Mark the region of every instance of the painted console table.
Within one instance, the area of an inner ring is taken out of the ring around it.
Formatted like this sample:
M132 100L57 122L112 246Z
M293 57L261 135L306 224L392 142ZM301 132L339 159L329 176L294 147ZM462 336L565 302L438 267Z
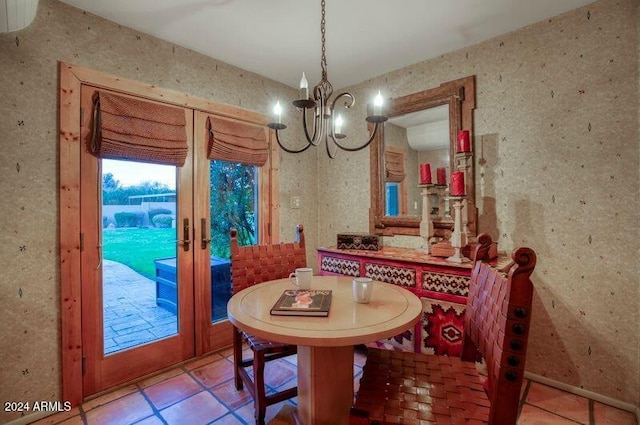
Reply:
M378 342L377 345L392 349L398 349L433 354L459 356L462 346L464 313L468 292L472 263L454 263L440 257L435 257L415 249L387 247L377 251L339 249L332 247L318 249L319 275L365 276L377 280L398 285L412 292L421 299L423 307L423 316L415 327L397 336Z

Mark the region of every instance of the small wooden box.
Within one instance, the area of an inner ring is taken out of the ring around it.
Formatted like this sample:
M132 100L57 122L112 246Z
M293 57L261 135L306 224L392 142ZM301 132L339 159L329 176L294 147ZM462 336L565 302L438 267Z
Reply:
M348 234L337 234L337 249L344 249L371 250L376 251L382 249L383 243L382 236L378 235L361 233L352 233Z

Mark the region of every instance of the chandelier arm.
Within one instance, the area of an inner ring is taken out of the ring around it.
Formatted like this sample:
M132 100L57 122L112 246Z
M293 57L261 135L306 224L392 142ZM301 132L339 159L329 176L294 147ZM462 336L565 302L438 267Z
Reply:
M329 139L327 138L325 143L326 149L327 154L330 159L334 159L338 149L337 146L333 153L330 151L329 144ZM331 134L331 138L335 143L335 137L334 139L333 134Z
M340 144L334 136L333 133L330 135L333 142L341 149L345 151L353 152L361 150L367 147L374 139L378 129L379 125L379 123L375 123L373 131L370 136L368 140L362 145L361 146L352 148L353 147L347 147Z
M318 117L314 115L313 136L310 137L307 124L307 118L306 114L307 112L307 108L303 108L302 121L305 136L307 141L310 145L317 146L318 144L318 140L315 140L317 136L318 122ZM315 107L314 110L315 112Z
M343 97L347 97L349 99L348 104L346 100L343 106L346 109L348 109L355 105L355 97L351 94L347 92L343 92L336 96L332 103L332 111L335 111L335 105L338 100Z
M285 151L286 152L294 154L303 152L313 145L310 143L306 143L308 144L304 147L298 150L290 149L284 146L280 140L279 135L279 130L275 128L275 132L276 140L281 149Z

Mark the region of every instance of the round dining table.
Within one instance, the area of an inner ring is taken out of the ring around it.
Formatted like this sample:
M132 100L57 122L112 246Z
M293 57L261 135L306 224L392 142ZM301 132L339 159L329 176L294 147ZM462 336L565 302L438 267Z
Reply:
M233 295L228 303L228 318L237 328L265 339L298 346L298 399L296 420L303 425L346 425L349 421L349 412L353 402L353 388L354 346L392 337L414 326L420 319L422 312L422 303L416 295L396 285L375 281L370 303L356 303L353 298L351 277L337 276L313 276L311 290L332 290L332 298L328 316L322 317L270 315L271 309L285 290L299 289L288 279L274 280L254 285Z

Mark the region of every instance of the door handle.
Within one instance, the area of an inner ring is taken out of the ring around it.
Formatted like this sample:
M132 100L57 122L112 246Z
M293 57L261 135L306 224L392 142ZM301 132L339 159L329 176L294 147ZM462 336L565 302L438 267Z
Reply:
M182 242L184 251L189 251L191 242L190 237L190 233L189 220L190 219L187 218L183 219L183 231L184 239L182 240L178 240L178 242Z
M205 218L201 218L201 226L200 224L201 232L201 249L206 249L207 243L211 242L211 239L207 237L206 223L206 219Z

